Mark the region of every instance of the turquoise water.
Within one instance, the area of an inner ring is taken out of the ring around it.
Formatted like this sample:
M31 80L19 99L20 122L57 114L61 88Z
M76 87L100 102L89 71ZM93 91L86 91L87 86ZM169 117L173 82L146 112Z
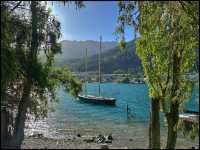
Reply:
M74 128L83 129L87 128L106 129L112 130L112 132L124 132L132 134L136 134L137 131L142 133L137 136L141 136L148 131L149 106L148 87L144 84L129 84L109 83L101 84L101 90L102 96L113 97L117 99L116 106L97 105L88 103L84 103L70 96L61 89L58 90L58 95L60 99L59 103L55 106L55 112L50 112L47 119L48 133L53 136L62 135L64 136L65 130L69 128ZM193 93L192 100L186 104L187 108L191 110L199 111L199 106L197 102L196 98L199 93L196 87ZM88 83L87 88L88 94L94 95L98 95L98 84L94 83ZM127 117L127 103L130 109L130 113L129 117ZM162 116L161 117L161 124L163 123Z
M48 122L51 127L49 128L55 128L60 130L64 129L68 126L80 128L90 127L109 128L107 127L114 128L121 125L122 127L126 126L137 125L135 124L141 125L148 126L149 110L149 104L148 89L145 84L129 84L108 83L101 84L101 92L103 96L112 97L117 98L116 106L97 105L88 103L84 103L72 97L65 93L62 89L58 90L58 95L60 100L55 109L56 111L49 114L48 118ZM199 93L197 88L193 92L192 100L187 103L186 105L188 109L193 110L199 111L198 104L196 98ZM88 83L87 88L88 94L94 95L98 95L98 84L92 83ZM130 109L130 113L129 117L127 117L127 103ZM161 116L161 124L163 122Z
M56 108L56 112L53 113L49 116L56 119L59 123L62 119L63 122L69 122L76 123L80 125L97 125L106 124L112 123L117 124L127 124L127 103L132 112L132 119L136 122L143 122L148 121L149 104L147 92L147 87L143 84L134 85L132 84L123 84L111 83L101 84L101 90L102 96L113 97L117 99L116 106L99 105L94 104L86 103L79 101L65 93L63 90L58 90L58 94L60 98L60 101ZM93 84L87 84L88 94L94 95L98 95L98 84L91 83Z

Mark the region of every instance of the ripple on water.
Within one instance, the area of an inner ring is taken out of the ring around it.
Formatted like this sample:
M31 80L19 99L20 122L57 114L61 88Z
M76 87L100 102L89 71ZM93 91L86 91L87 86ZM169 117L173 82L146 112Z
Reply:
M68 136L72 136L73 133L78 131L89 132L111 132L118 135L126 135L139 136L144 137L144 135L148 136L148 126L149 106L148 87L144 84L122 84L110 83L106 83L101 85L102 89L102 95L116 98L117 102L115 107L111 107L80 102L76 100L72 97L67 94L61 89L57 91L60 101L57 105L55 109L57 111L48 114L48 118L36 122L32 121L27 121L26 124L28 128L26 128L25 133L26 135L30 135L38 133L44 134L44 136L54 138L62 138ZM98 95L98 84L88 84L87 86L89 94L94 94ZM127 119L127 113L126 109L128 103L132 115L131 119ZM194 102L195 97L193 96L192 99L192 105L188 105L192 109L196 109L195 100ZM196 89L193 95L195 95L198 93L198 89Z

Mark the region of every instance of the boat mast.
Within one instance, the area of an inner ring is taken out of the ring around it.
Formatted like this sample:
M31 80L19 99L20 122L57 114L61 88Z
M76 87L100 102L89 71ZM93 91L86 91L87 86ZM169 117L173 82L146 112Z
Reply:
M101 57L101 43L102 37L100 35L100 46L99 57L98 61L99 59L99 97L100 95L100 91L101 93L100 89L101 77L101 61L100 63Z
M87 49L86 47L85 58L85 95L87 95Z

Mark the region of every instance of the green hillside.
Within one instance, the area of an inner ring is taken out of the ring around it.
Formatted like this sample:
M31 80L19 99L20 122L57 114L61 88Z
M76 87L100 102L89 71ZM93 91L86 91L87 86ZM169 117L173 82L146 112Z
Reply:
M121 70L125 72L129 70L133 70L135 72L141 72L142 69L139 58L138 57L135 52L135 46L133 41L131 41L127 43L126 49L122 50L118 47L113 48L102 53L101 58L101 69L103 73L112 73L117 70ZM60 63L58 64L62 66L64 65L68 65L73 71L77 72L83 72L85 69L84 57L80 59L76 59L64 60ZM98 54L88 57L88 71L98 71Z

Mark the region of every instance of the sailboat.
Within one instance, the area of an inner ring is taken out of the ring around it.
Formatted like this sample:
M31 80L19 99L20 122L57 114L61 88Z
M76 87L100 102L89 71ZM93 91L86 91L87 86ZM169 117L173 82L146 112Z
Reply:
M86 102L98 104L114 105L115 105L116 99L114 98L105 97L101 96L101 62L100 64L101 56L101 42L102 38L100 35L100 50L98 59L99 61L98 60L99 64L99 82L98 91L99 95L98 96L92 95L88 95L87 92L87 86L86 88L87 81L86 76L87 78L87 48L86 50L85 65L85 76L86 74L85 79L85 94L81 94L83 95L79 94L78 97L79 99Z

